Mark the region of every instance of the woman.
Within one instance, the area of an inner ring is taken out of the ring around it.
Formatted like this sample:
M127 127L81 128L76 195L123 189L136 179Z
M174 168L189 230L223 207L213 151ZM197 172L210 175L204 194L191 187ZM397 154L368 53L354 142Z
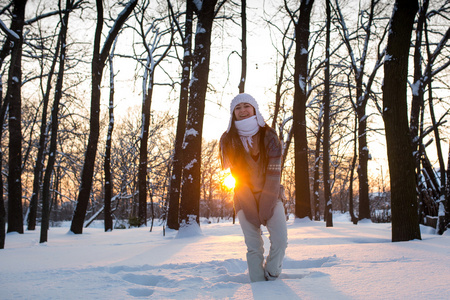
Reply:
M286 222L283 204L280 196L281 156L281 146L275 131L266 124L259 110L257 101L249 94L241 93L232 100L230 107L230 121L227 131L222 135L220 143L222 165L224 169L229 168L236 181L236 185L234 189L234 205L244 236L247 247L247 262L251 281L275 280L280 274L282 269L282 263L287 245L287 233ZM264 244L261 234L260 225L266 226L270 235L270 248L269 255L264 263Z

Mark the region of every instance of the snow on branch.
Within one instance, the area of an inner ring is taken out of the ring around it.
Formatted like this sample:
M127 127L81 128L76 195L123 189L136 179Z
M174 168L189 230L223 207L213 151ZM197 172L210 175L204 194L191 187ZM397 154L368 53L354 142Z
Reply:
M18 35L13 31L8 28L4 23L4 22L0 20L0 28L9 38L14 40L18 40L20 39L19 35Z

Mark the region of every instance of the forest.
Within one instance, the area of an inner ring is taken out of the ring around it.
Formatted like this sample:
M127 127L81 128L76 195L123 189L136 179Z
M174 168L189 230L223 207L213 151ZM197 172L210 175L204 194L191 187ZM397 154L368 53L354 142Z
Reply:
M104 221L105 231L158 224L179 231L205 218L211 222L235 218L232 187L225 185L229 171L221 169L218 140L229 119L228 105L234 95L247 92L264 99L266 123L277 131L282 145L282 178L286 215L326 222L326 226L333 227L333 211L349 212L353 223L366 219L376 222L392 222L392 242L420 239L419 224L433 226L440 235L450 227L450 133L448 121L450 102L450 1L318 0L253 1L217 0L0 0L1 49L0 54L0 146L0 249L4 249L6 233L40 229L40 243L48 242L48 228L64 221L71 221L70 231L79 235L95 219Z

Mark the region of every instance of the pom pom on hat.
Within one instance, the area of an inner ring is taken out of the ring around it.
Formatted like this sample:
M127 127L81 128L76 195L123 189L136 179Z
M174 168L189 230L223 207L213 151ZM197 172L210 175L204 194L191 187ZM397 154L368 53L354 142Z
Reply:
M266 123L265 122L259 110L259 106L257 102L254 97L253 97L249 94L245 93L241 93L236 96L235 96L231 102L230 107L230 122L227 131L228 133L230 129L233 121L233 116L235 107L239 104L242 103L248 103L254 107L257 120L259 126L264 127Z

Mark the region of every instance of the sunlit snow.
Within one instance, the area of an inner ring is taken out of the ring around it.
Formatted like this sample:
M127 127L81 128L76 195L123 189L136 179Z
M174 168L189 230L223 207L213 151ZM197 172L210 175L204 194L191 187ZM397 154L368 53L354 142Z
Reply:
M153 231L149 233L149 227L115 230L105 233L101 222L96 221L80 235L68 233L70 224L50 228L48 243L39 244L39 230L22 234L7 234L5 250L0 250L0 299L246 299L446 299L450 293L450 235L438 236L429 227L422 227L422 240L392 243L390 224L374 224L369 221L353 226L348 216L335 214L334 227L327 228L324 223L305 220L288 221L289 244L284 262L284 270L277 281L253 283L249 281L245 255L246 249L240 225L211 219L211 223L203 221L197 234L190 234L184 238L177 238L177 231L167 230L163 237L163 227L156 222ZM266 254L268 250L268 231L264 230Z

